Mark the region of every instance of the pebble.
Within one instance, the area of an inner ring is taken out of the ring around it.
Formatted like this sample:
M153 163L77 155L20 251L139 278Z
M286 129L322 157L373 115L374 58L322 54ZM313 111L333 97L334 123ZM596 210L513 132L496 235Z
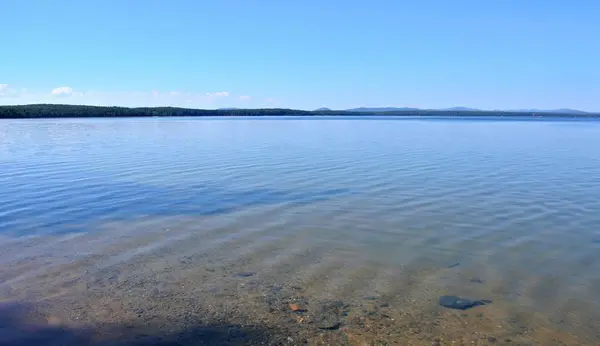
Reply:
M304 312L307 310L296 304L289 304L290 309L295 312Z
M321 315L317 324L318 329L329 330L334 330L338 329L341 325L341 323L338 317L331 314L324 314L326 315Z
M342 324L341 321L341 317L344 316L344 303L341 301L334 301L322 305L321 307L317 309L314 315L317 328L325 330L335 330L340 328Z
M273 292L280 292L283 288L282 286L274 285L270 287L270 291Z
M244 277L248 277L252 276L256 274L255 272L241 272L234 274L233 277L237 277L240 278Z
M464 310L472 308L476 306L483 305L487 304L492 302L489 300L473 300L465 298L461 298L456 296L441 296L439 300L439 305L447 308L454 309Z

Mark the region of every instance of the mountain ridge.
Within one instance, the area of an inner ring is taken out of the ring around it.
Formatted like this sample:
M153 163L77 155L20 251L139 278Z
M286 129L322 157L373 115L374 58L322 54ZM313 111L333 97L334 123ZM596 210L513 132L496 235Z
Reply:
M592 114L594 113L580 110L566 108L556 109L502 109L488 110L459 106L446 108L437 108L433 109L425 108L399 107L361 107L348 109L344 109L343 111L352 112L381 112L404 111L458 111L471 112L469 111L478 112L506 112L529 113L550 113L573 114Z
M0 119L31 118L73 118L116 117L188 117L217 116L221 117L234 116L382 116L415 117L507 117L534 117L593 118L600 118L600 112L594 113L542 112L529 112L474 110L427 110L404 108L383 107L372 110L351 111L337 110L322 110L312 111L295 109L275 108L251 109L223 109L219 110L170 107L138 107L134 108L79 105L51 104L32 104L26 105L0 106Z
M346 109L343 111L352 112L381 112L400 111L412 111L421 110L417 108L405 107L357 107L359 108Z

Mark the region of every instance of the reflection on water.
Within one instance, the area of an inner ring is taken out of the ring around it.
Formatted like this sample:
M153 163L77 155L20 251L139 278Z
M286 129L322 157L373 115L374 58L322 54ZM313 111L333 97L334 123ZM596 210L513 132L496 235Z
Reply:
M90 229L72 226L67 220L76 220L77 225L100 219L118 219L136 217L143 215L208 215L228 213L245 208L266 204L288 204L293 205L308 204L335 197L349 194L351 189L325 189L311 191L277 190L256 186L248 189L240 188L239 190L199 184L169 187L149 185L126 181L105 181L101 178L87 176L83 181L67 181L60 179L46 181L42 175L39 179L21 175L11 176L10 185L5 188L5 194L23 197L7 203L0 215L0 231L18 236L46 232L51 233L85 231ZM5 168L9 170L18 171L20 167L7 164Z
M600 156L596 147L600 123L592 121L536 121L340 119L134 119L5 121L0 123L0 299L44 303L39 314L50 314L64 322L90 326L131 324L171 326L171 330L189 330L198 319L217 326L254 325L279 330L273 342L285 342L290 334L317 344L317 339L334 344L373 342L430 344L437 339L474 343L594 344L599 342L600 280ZM461 313L442 308L436 303L443 294L493 301ZM301 305L304 312L290 312L289 304ZM337 328L321 328L325 322Z

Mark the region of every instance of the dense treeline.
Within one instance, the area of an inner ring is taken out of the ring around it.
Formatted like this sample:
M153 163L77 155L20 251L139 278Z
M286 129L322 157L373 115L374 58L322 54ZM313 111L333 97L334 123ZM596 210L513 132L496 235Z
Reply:
M0 106L0 118L54 118L93 117L150 117L154 116L167 117L210 116L258 116L281 115L311 115L311 112L285 109L243 109L221 110L192 109L171 107L145 107L137 108L115 107L84 106L74 105L39 104L37 105Z
M383 115L406 116L503 116L562 117L579 118L600 117L600 114L543 113L491 111L450 111L428 110L406 110L382 112L370 112L338 111L326 110L310 111L287 109L227 109L217 110L193 109L170 107L151 107L133 108L48 104L39 104L35 105L0 106L0 118L64 118L87 117L150 117L154 116L163 117L234 116L303 116L336 115L350 116L357 115Z

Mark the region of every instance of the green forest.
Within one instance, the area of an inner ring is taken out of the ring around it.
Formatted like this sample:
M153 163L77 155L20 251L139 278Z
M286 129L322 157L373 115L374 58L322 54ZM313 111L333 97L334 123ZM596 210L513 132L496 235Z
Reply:
M600 113L575 114L565 113L487 111L474 111L412 110L404 110L380 112L364 111L348 111L320 110L312 111L288 109L222 109L218 110L194 109L171 107L145 107L135 108L48 104L0 106L0 119L39 118L74 118L97 117L101 118L108 117L184 117L229 116L363 116L367 115L380 116L484 116L507 117L557 117L580 118L591 118L600 117Z

